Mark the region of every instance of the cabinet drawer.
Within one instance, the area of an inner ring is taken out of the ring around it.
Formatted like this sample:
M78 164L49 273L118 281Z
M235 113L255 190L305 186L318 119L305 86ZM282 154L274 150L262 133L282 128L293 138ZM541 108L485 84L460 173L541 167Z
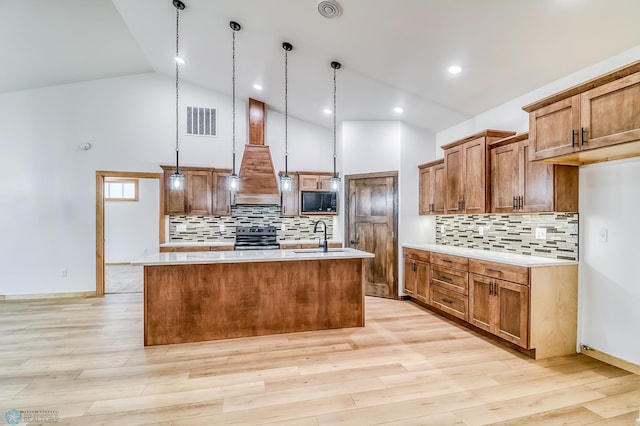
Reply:
M468 294L468 272L432 264L431 269L431 283L447 289L453 291L464 294Z
M430 288L430 300L431 305L441 310L466 321L468 320L468 297L464 295L451 291L436 285L432 285Z
M473 273L509 281L525 285L529 285L529 272L528 268L524 267L493 262L471 259L469 262L469 271Z
M210 251L210 248L207 246L172 246L170 247L160 247L160 252L195 252Z
M460 269L458 270L468 271L468 266L469 262L468 258L453 255L438 253L431 253L431 263L444 266L449 268Z
M408 248L403 248L403 252L405 257L408 257L415 260L422 261L428 263L430 262L430 252L427 251Z

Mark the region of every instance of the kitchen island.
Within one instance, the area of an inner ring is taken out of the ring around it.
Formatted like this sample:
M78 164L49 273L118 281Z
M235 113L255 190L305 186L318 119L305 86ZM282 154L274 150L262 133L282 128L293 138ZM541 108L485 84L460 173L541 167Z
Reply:
M348 248L325 251L315 249L293 250L262 250L218 252L157 253L131 263L144 266L144 345L153 345L201 341L315 330L364 326L364 290L363 259L375 256L370 253Z

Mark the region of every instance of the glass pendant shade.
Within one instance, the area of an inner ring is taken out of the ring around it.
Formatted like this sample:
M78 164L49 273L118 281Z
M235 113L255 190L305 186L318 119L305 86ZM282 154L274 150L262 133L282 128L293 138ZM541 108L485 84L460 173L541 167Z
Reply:
M175 190L183 190L184 188L184 174L183 174L176 170L171 176L170 174L170 184L172 189Z
M329 180L329 185L330 191L334 192L338 192L340 188L341 183L341 179L337 176L332 176Z
M286 175L280 176L280 183L281 191L284 192L288 192L292 191L293 184L293 180L292 179L289 175L285 174Z
M231 191L238 191L240 186L240 177L235 173L233 173L227 177L228 181L228 189Z

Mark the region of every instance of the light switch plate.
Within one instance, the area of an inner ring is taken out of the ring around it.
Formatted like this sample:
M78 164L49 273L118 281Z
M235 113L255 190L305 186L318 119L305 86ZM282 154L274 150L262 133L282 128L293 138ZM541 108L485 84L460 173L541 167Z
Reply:
M538 239L546 240L546 228L536 228L535 231L535 238Z
M479 235L482 236L484 235L484 227L480 226L478 229Z
M186 224L180 224L176 225L176 232L180 233L185 232L187 231L187 227Z
M225 232L225 226L224 224L220 224L219 227L220 232Z
M607 242L608 240L608 230L605 228L600 228L598 234L598 241L601 242Z
M443 233L445 232L445 227L446 226L442 225L440 227L440 232Z

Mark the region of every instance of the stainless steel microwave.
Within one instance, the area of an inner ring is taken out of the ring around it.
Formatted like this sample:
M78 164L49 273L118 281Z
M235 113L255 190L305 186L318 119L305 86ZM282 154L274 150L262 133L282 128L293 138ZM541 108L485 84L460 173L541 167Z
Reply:
M336 213L337 209L336 192L322 191L301 191L301 213Z

